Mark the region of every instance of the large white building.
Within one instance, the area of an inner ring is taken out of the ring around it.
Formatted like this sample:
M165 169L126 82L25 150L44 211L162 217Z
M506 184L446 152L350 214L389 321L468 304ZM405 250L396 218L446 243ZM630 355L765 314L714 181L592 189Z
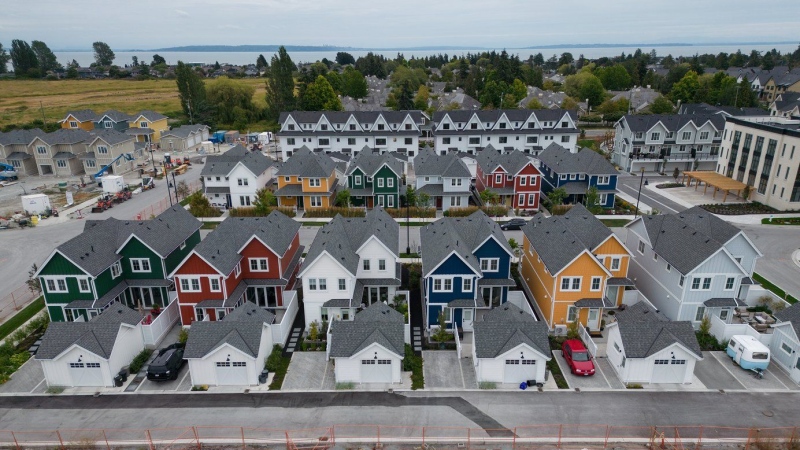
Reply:
M754 121L737 118L729 118L726 123L723 135L722 149L716 170L719 173L747 184L753 187L749 199L770 206L779 210L797 210L800 206L800 120L773 117L765 121Z
M417 154L422 127L427 119L420 110L410 111L297 111L281 113L279 120L280 128L278 135L281 152L284 161L297 150L305 146L315 151L328 153L339 152L355 156L363 147L368 147L381 153L394 152L407 155L410 160Z

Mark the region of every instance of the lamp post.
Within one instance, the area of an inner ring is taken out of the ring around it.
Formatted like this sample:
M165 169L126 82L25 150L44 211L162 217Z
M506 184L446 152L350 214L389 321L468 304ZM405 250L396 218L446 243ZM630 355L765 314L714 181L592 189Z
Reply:
M641 193L644 177L645 168L641 166L640 173L641 171L640 180L640 184L639 189L637 195L637 200L635 210L635 219L638 215L639 209L639 204Z
M408 195L408 186L407 189L405 198L406 208L406 218L407 238L407 242L406 253L409 254L411 253L410 244L410 203Z
M166 162L162 163L164 172L164 176L167 186L167 192L169 197L170 205L171 206L173 206L173 204L170 187L169 177L166 170Z

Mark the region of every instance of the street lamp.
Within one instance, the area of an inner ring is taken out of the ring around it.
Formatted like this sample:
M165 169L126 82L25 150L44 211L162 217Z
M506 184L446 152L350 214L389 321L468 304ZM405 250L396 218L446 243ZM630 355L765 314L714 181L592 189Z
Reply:
M641 171L640 180L640 184L637 196L637 200L635 210L635 219L638 215L639 209L639 205L641 193L644 177L645 168L641 166L640 173Z

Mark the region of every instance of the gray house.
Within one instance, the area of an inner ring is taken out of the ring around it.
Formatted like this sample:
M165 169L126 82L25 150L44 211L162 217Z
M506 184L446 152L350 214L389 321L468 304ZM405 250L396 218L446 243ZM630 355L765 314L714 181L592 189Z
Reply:
M114 130L122 132L129 128L132 119L128 114L115 110L109 110L99 115L98 119L94 123L94 129L99 129Z
M34 155L40 175L52 175L65 176L83 173L83 165L79 157L86 152L87 144L92 138L90 133L81 129L66 129L62 128L54 132L37 136L29 143L29 149Z
M633 254L629 274L642 294L670 320L691 321L697 327L706 314L717 315L723 322L730 323L734 307L743 305L750 285L754 284L752 277L756 261L762 254L742 230L720 219L702 208L695 207L680 213L670 215L642 216L627 225L626 245Z
M13 166L17 171L19 177L30 175L38 175L39 173L32 149L28 145L37 137L45 136L45 132L37 128L29 130L14 130L7 133L0 133L0 161Z

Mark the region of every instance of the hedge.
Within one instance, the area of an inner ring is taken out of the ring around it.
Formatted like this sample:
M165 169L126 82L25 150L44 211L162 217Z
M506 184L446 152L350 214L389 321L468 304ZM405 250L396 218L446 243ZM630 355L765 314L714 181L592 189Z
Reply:
M268 208L266 212L257 210L255 207L241 207L239 208L231 208L229 211L229 217L266 217L273 211L277 211L291 218L293 218L297 215L293 207L274 207Z
M318 208L305 210L303 216L305 218L330 218L334 217L338 214L344 217L365 217L366 211L362 208L353 208L331 207L329 208Z
M490 216L496 216L505 217L508 212L508 207L496 205L494 206L489 206L478 208L477 206L459 207L450 208L442 213L446 217L467 217L480 209Z
M431 207L408 207L408 213L409 217L414 218L435 218L435 209ZM407 213L406 208L386 208L385 211L393 218L405 218Z

